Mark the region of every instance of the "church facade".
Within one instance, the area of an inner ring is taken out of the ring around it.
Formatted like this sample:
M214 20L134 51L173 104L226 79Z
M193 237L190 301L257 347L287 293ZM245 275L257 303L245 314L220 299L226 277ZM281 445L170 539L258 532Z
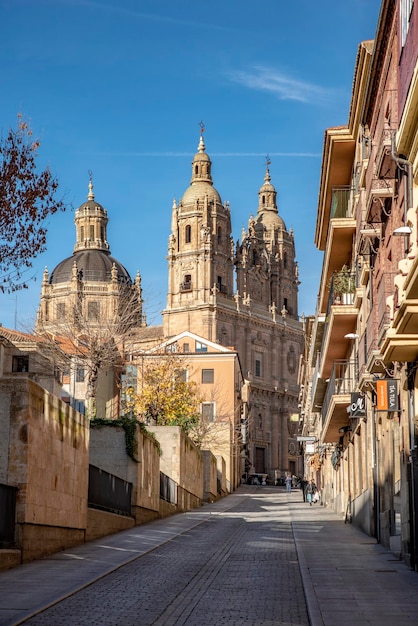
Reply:
M268 161L264 181L259 190L257 214L249 219L248 230L243 230L241 240L235 243L233 239L230 205L222 200L212 181L212 163L206 149L202 131L197 152L193 158L191 182L179 202L173 202L168 251L168 291L166 308L163 312L163 335L169 337L187 330L225 346L232 347L238 352L248 392L241 421L244 431L245 471L268 474L271 481L289 471L293 474L301 474L296 434L298 423L298 366L304 343L303 327L298 317L298 289L299 281L293 231L288 231L278 211L276 190L271 181Z
M58 335L75 310L83 317L85 324L102 328L119 313L121 295L129 289L135 313L130 322L122 350L129 366L134 366L136 358L154 346L186 332L233 351L238 356L242 382L231 393L236 396L234 406L240 406L240 416L230 415L230 422L239 435L231 440L240 442L241 473L267 474L272 483L288 472L299 475L303 472L296 435L298 424L298 367L304 344L304 330L298 315L298 294L299 280L293 230L288 230L278 210L276 190L271 180L268 160L263 183L258 192L258 203L255 217L250 217L247 230L243 229L239 241L233 240L231 210L228 202L223 202L213 183L211 158L207 154L202 130L197 152L193 158L191 182L179 202L174 201L171 213L171 229L168 246L168 289L166 306L162 314L163 326L146 327L142 310L141 276L132 280L124 266L111 256L106 234L107 212L95 199L91 179L87 200L75 212L76 240L72 256L65 259L49 274L46 269L43 279L37 327ZM122 410L120 377L102 371L97 400L97 415L116 418ZM78 409L84 392L76 361L65 381L70 403ZM194 341L194 357L208 358Z

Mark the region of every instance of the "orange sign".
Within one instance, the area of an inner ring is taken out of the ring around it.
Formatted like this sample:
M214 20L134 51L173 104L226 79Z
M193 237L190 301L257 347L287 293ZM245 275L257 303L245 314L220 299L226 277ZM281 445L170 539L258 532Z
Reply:
M386 411L391 412L399 410L398 399L397 380L393 379L381 379L376 381L376 388L377 400L376 411Z

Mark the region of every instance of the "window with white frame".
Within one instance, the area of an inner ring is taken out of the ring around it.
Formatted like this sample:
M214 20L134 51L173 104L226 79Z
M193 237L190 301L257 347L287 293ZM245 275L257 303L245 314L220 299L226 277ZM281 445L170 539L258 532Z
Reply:
M179 368L175 370L175 376L177 381L186 383L188 380L188 372L187 368Z
M400 12L401 34L401 46L403 47L405 44L410 25L410 20L414 2L414 0L401 0L400 5Z
M202 343L198 341L196 341L195 348L196 352L200 352L200 353L209 351L207 345Z
M216 416L216 406L214 402L202 402L201 405L201 415L203 420L206 421L214 421Z
M76 377L75 381L78 383L81 383L85 381L85 369L80 367L79 366L76 370Z

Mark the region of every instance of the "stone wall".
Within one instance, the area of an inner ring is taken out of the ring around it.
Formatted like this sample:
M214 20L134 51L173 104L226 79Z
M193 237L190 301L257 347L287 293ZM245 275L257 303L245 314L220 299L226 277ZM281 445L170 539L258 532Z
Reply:
M203 499L207 502L212 502L218 499L219 496L217 492L217 458L208 450L202 450L201 452L203 464Z
M86 532L86 541L90 541L112 534L128 529L132 528L136 525L133 517L119 515L110 512L89 508L88 511L88 522Z
M16 544L21 549L23 562L44 556L83 542L87 519L89 423L86 418L27 378L2 378L0 382L0 482L18 487L16 514Z
M150 426L149 428L155 435L161 446L162 454L160 461L160 467L161 471L177 483L179 487L178 492L178 508L184 510L198 506L203 501L203 464L201 452L179 426Z
M159 507L159 483L160 461L158 449L153 438L137 426L135 434L136 447L135 462L126 452L126 435L123 426L117 426L107 425L91 428L90 437L90 464L95 466L128 482L132 483L132 513L136 524L144 523L158 517Z

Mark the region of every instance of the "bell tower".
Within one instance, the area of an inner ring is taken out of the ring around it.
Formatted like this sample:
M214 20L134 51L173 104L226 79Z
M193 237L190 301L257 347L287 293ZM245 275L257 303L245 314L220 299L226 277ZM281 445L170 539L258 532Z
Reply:
M243 229L241 244L237 244L236 255L237 289L244 302L249 301L263 306L267 310L274 311L296 318L298 317L298 305L297 300L299 283L298 276L298 268L295 258L295 248L293 230L287 231L284 221L279 214L277 204L277 192L271 181L269 168L270 162L267 156L267 165L263 184L258 192L258 207L255 219L251 216L248 223L248 230Z
M214 339L217 303L219 299L232 298L234 291L233 257L234 253L231 235L231 223L229 203L222 203L220 196L213 184L211 171L212 163L206 151L202 127L197 151L192 162L192 173L190 185L178 204L175 199L172 208L171 230L168 247L168 286L167 305L163 315L165 336L169 336L185 329L200 333L209 339Z

